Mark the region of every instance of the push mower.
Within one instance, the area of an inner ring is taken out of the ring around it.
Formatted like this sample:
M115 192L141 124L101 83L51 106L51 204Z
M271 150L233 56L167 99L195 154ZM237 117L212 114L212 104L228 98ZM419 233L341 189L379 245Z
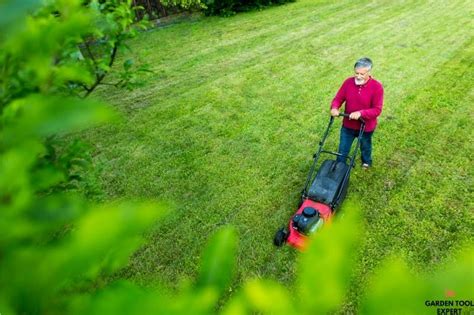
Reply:
M337 162L337 160L327 159L322 162L316 175L315 170L321 153L337 156L342 156L340 153L324 150L323 147L335 118L331 116L330 120L322 139L319 143L319 147L317 151L313 156L313 162L311 167L298 205L298 209L289 222L288 227L280 228L276 233L274 240L275 246L282 246L285 242L298 249L303 250L307 244L308 236L318 230L324 224L329 223L336 211L343 201L347 193L351 169L353 168L363 133L365 129L365 122L360 118L361 123L357 140L356 146L352 154L344 157L344 162ZM338 116L349 117L349 114L342 113Z

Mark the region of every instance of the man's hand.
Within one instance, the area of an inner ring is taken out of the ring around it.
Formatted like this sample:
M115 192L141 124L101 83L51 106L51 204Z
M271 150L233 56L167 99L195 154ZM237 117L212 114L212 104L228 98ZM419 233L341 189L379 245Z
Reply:
M340 116L339 115L339 110L334 108L330 111L331 116L336 117Z
M361 117L361 113L358 111L354 112L353 112L349 115L349 119L356 120L357 120Z

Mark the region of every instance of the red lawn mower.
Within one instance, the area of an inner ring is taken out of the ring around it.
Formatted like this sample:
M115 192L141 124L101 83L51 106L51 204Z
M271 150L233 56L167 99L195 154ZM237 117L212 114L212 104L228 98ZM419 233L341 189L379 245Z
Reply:
M363 133L365 129L365 122L360 118L361 124L357 140L356 146L352 154L346 157L345 160L349 160L349 165L345 162L338 162L335 160L327 159L323 161L317 173L315 175L315 169L321 153L338 156L342 156L340 153L324 150L323 147L332 125L335 117L331 117L322 139L319 143L318 151L313 156L314 160L309 173L302 193L297 212L293 215L287 227L280 228L276 233L274 240L275 246L282 246L285 242L298 249L303 250L307 244L308 236L316 231L325 224L329 223L336 210L343 201L347 193L351 169L353 168ZM349 114L342 113L338 116L349 117Z

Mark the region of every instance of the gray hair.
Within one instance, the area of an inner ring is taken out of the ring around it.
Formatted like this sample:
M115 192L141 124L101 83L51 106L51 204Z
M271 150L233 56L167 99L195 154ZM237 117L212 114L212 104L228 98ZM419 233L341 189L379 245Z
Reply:
M364 57L357 60L354 66L354 69L361 68L368 68L370 71L372 68L373 64L371 59L366 57Z

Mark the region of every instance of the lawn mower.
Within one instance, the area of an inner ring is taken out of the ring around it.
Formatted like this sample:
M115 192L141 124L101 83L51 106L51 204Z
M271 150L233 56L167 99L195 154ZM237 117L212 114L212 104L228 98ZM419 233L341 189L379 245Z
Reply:
M315 170L321 153L337 156L342 156L340 153L324 150L323 147L335 118L331 117L322 139L319 143L319 147L317 151L313 156L313 162L311 167L298 205L298 209L289 222L288 227L280 228L276 233L274 240L275 246L282 246L285 242L298 249L303 250L307 244L308 236L315 232L325 224L330 222L337 209L341 204L346 196L349 183L349 179L351 170L354 166L355 161L365 127L365 122L360 118L361 123L357 140L356 146L352 154L344 157L344 162L337 162L337 160L327 159L322 162L316 175ZM342 113L338 116L349 117L349 114ZM349 160L349 164L345 163Z

